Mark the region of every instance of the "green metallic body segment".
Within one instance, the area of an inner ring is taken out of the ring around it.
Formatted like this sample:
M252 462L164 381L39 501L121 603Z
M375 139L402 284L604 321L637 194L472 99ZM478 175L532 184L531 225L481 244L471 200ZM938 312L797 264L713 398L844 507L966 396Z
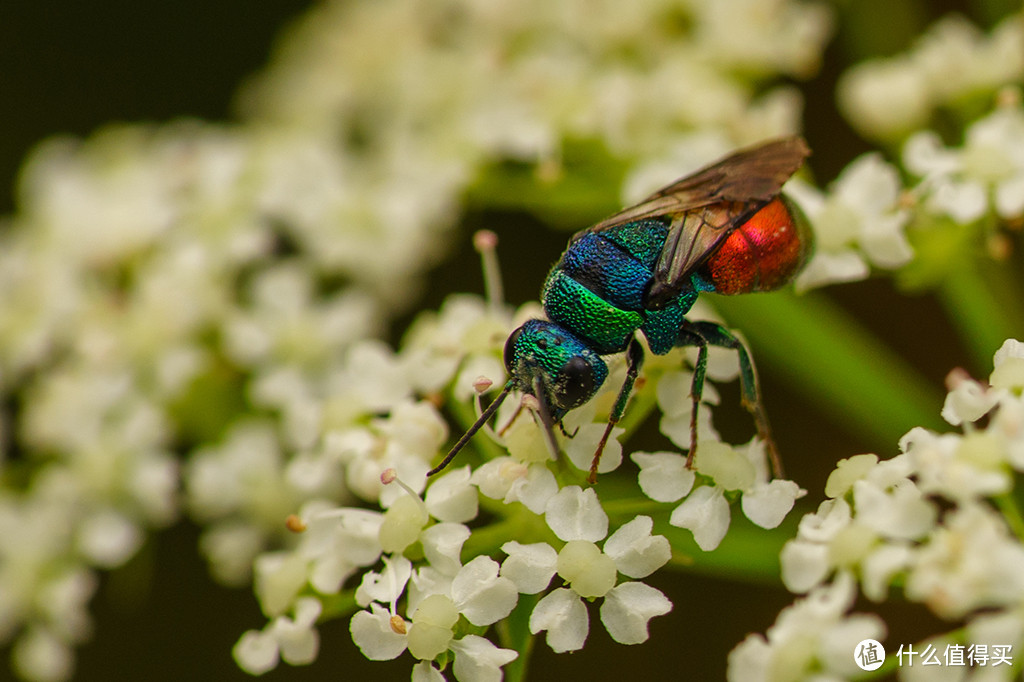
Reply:
M691 291L680 297L679 301L658 311L647 311L646 320L640 329L647 339L651 351L657 355L664 355L678 345L679 331L685 319L685 315L696 301L698 295L696 291Z
M569 276L559 267L549 274L542 295L545 305L545 309L552 321L575 331L589 342L592 349L600 355L621 352L627 345L634 332L644 324L644 316L639 312L619 309Z
M649 219L629 223L619 226L602 233L605 238L621 247L649 270L652 270L664 245L668 230L666 223L662 220Z

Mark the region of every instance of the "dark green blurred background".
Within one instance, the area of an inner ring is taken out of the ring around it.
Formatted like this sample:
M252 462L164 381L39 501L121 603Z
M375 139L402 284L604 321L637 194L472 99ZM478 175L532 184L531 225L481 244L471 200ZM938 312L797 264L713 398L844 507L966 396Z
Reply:
M172 4L106 0L99 2L5 0L0 3L0 215L16 211L12 187L17 166L34 143L56 133L86 134L108 123L122 121L166 121L185 116L231 121L231 101L237 85L267 62L274 35L312 3L300 0L180 0ZM183 522L160 536L127 566L105 576L92 606L96 622L95 638L80 649L76 680L246 679L231 660L230 649L242 631L265 624L250 591L220 589L210 581L196 549L197 529ZM532 667L534 680L621 675L649 678L667 675L674 679L721 679L727 652L752 629L763 632L792 597L779 588L742 585L695 575L673 576L663 572L650 581L673 599L675 612L652 622L652 643L629 648L611 643L592 610L591 640L580 654L555 656L539 643ZM961 10L986 27L1017 2L904 2L890 0L836 3L841 15L840 32L828 50L823 74L803 86L807 97L806 133L816 153L811 162L820 182L830 180L852 157L868 149L834 112L833 85L841 67L865 56L905 49L908 39L947 11ZM941 406L943 375L966 357L931 298L897 296L886 279L833 288L829 293L920 370L936 386L936 413ZM483 291L476 260L469 247L469 228L497 228L510 301L516 303L535 298L547 269L563 247L566 236L546 230L526 215L470 214L457 251L457 262L437 270L425 307L436 306L449 290ZM821 416L768 371L763 372L763 392L790 475L811 491L809 501L816 506L825 477L837 458L872 449L885 456L895 454L896 444L864 441ZM339 679L409 680L409 658L388 664L370 664L353 648L344 622L323 626L320 659L310 669L281 667L266 676L268 680ZM909 641L927 625L920 609L890 610L890 642ZM735 409L738 430L751 430L745 414ZM736 404L736 390L726 387L722 404ZM6 650L0 654L0 680L8 677ZM726 415L721 429L731 428Z

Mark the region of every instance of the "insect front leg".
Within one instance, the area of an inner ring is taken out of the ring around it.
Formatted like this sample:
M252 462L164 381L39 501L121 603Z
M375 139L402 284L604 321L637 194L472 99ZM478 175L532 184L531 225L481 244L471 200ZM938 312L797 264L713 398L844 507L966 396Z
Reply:
M603 450L610 436L611 431L621 418L624 412L644 358L643 347L634 335L626 351L627 366L626 377L609 417L606 427L594 455L589 472L588 481L592 484L596 483L597 471Z
M683 320L676 345L683 347L694 346L698 348L698 356L694 368L691 389L692 408L691 419L691 441L687 461L687 467L691 466L696 453L697 443L697 415L706 376L708 345L736 350L739 357L742 403L754 418L758 434L766 446L773 473L777 477L783 476L781 462L772 437L770 427L761 403L755 367L743 342L720 324L708 321L695 321Z

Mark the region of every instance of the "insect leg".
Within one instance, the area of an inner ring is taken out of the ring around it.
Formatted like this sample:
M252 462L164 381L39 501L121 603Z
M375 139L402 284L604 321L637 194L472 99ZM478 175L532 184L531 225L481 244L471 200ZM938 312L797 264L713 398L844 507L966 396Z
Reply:
M615 425L619 422L624 412L644 358L643 347L634 335L626 351L627 367L626 377L609 417L605 430L600 440L592 461L588 477L588 481L592 484L596 483L597 469L605 446Z
M533 378L533 394L537 401L537 414L539 417L544 431L549 452L553 459L558 459L560 452L560 448L554 430L554 422L552 415L551 408L547 401L547 394L544 388L543 380L539 376Z
M698 356L694 371L691 392L693 403L693 411L691 417L691 446L687 460L687 466L691 465L696 452L697 434L697 410L701 397L707 369L707 347L711 345L736 350L739 357L742 403L754 418L758 434L766 446L773 473L778 477L783 476L781 463L760 398L756 370L748 352L742 341L721 325L710 321L694 321L684 320L681 326L677 346L698 346Z

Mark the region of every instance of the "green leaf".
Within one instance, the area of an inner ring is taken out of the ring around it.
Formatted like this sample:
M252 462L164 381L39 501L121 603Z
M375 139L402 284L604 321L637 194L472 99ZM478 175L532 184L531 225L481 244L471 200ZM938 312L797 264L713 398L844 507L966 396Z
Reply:
M713 298L714 305L750 342L755 360L761 366L769 365L797 391L816 403L839 422L878 440L880 445L888 447L914 425L937 429L943 427L939 415L943 400L941 387L931 385L915 370L844 311L821 294L798 295L785 291L769 294Z

